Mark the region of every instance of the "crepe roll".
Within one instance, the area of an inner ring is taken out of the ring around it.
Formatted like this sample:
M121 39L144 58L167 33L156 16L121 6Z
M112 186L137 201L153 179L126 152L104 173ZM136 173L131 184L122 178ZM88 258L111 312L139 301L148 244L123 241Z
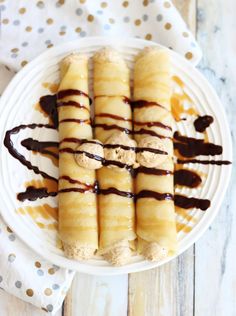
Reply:
M130 261L134 247L134 241L136 237L135 230L135 212L133 194L133 180L129 170L135 160L135 154L134 150L135 142L132 138L132 113L130 103L129 70L125 62L116 51L106 48L95 54L94 59L94 89L95 111L95 137L104 143L104 155L105 159L103 167L97 171L97 177L99 184L99 194L98 198L100 231L100 252L107 261L114 265L123 265Z
M134 133L138 148L137 159L140 164L135 181L136 204L138 247L139 251L148 259L154 261L158 261L175 254L177 249L177 239L174 200L174 184L173 175L174 171L173 152L173 118L171 112L170 100L172 91L171 78L171 59L168 51L163 49L151 48L146 48L137 57L134 68L134 96L133 109Z
M61 79L58 91L57 100L59 127L59 234L63 244L65 255L70 258L79 260L88 259L92 257L98 247L98 234L95 171L78 165L75 156L79 145L83 139L91 139L93 135L92 131L90 115L90 100L88 94L88 58L80 54L73 54L68 56L61 61L60 68Z

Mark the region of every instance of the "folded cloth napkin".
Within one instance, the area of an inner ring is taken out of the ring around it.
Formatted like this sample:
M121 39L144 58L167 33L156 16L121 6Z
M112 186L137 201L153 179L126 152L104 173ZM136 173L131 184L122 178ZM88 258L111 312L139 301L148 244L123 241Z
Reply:
M1 21L0 62L14 70L18 70L45 49L64 42L82 37L98 35L124 37L136 37L156 41L177 51L194 64L197 64L201 57L201 51L178 12L170 1L158 0L132 0L128 1L118 0L83 0L71 1L67 0L49 1L3 0L0 4ZM0 286L7 291L26 301L53 313L59 308L70 285L74 272L63 269L45 261L32 251L23 243L15 235L0 217Z

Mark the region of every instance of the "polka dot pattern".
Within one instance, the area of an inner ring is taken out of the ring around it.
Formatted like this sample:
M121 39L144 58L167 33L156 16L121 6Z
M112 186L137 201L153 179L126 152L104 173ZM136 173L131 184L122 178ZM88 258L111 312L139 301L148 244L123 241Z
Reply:
M26 291L26 295L30 297L32 297L34 295L34 291L31 289L27 289Z

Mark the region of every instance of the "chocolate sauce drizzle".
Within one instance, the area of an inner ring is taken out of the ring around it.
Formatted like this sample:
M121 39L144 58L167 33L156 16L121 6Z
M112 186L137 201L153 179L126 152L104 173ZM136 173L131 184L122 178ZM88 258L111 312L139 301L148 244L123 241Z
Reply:
M177 206L186 209L194 208L198 208L202 210L203 211L207 210L210 206L210 200L205 199L201 199L190 197L191 198L181 195L175 194L174 199L175 206Z
M174 200L174 198L173 194L167 193L161 193L153 191L145 190L143 190L136 194L135 199L137 200L143 198L153 198L159 201L168 200Z
M185 187L195 188L199 186L201 184L202 180L200 176L196 173L192 171L185 169L179 169L181 170L176 170L174 173L174 184L176 185L187 186Z
M184 164L191 163L195 164L196 163L206 165L219 165L217 166L224 165L228 165L232 164L232 162L224 160L206 160L192 159L188 159L184 160L180 159L177 159L177 163L180 164Z
M42 128L54 129L54 126L47 124L39 124L31 123L33 124L23 125L23 124L16 127L6 132L4 140L4 144L7 149L12 156L19 161L26 167L30 170L34 171L35 174L39 174L43 177L54 181L57 182L58 180L45 172L40 170L37 166L32 165L30 161L29 161L21 154L16 150L11 139L11 135L19 133L22 130L29 128L29 129Z
M57 99L59 100L69 96L74 96L76 95L83 96L89 99L90 106L92 104L92 100L93 99L89 98L88 94L87 94L80 90L72 89L65 89L67 90L62 90L58 91L57 95Z
M63 123L68 122L80 124L90 124L91 122L90 120L84 119L77 119L71 118L68 118L60 120L61 121L58 123Z
M25 192L18 193L17 195L17 199L22 202L26 200L33 201L51 196L54 197L57 195L57 192L48 192L48 188L37 188L33 186L30 186L26 188Z
M35 152L40 152L38 153L49 155L57 159L58 159L58 154L48 149L51 148L58 148L58 142L42 141L35 140L31 138L28 138L21 141L21 145L27 149Z
M222 150L222 146L216 145L212 143L204 142L204 140L202 139L198 139L190 137L185 136L181 136L178 132L175 132L174 135L175 142L174 143L174 147L181 155L181 156L189 158L194 157L200 155L204 155L209 156L209 155L213 156L222 154L223 148Z
M84 183L66 176L62 176L58 179L67 181L72 184L84 185L84 188L70 188L62 189L57 192L48 192L48 188L37 188L33 186L27 187L25 191L18 194L17 197L20 201L28 200L33 201L39 198L44 198L50 196L55 196L59 193L75 192L82 193L91 192L105 195L109 194L113 194L137 200L143 198L152 198L158 200L174 200L175 205L186 209L195 207L205 211L210 205L210 201L206 200L186 197L178 194L174 196L169 193L160 193L147 190L143 190L136 194L129 192L121 191L113 187L106 189L99 189L97 181L92 185ZM52 124L36 124L20 125L6 132L4 140L4 144L12 156L23 164L24 166L45 178L58 182L58 180L35 166L16 150L11 139L11 135L19 133L23 129L29 128L32 129L39 128L58 129L58 116L57 107L68 106L73 106L90 111L87 107L75 101L61 101L63 98L74 95L80 95L89 98L87 94L79 90L68 89L59 91L57 95L47 95L40 98L40 106L42 110L49 118ZM182 136L177 131L174 135L175 147L183 157L190 158L199 155L218 155L222 153L222 147L211 143L205 143L203 140ZM86 154L88 157L102 162L104 166L114 165L120 168L125 168L135 177L140 173L151 175L164 176L173 175L173 171L142 167L135 169L130 166L116 161L106 160L99 156L82 151L76 151L70 148L62 148L59 152L66 152L74 154ZM58 142L48 142L38 141L28 137L21 142L22 146L29 150L53 156L54 158L58 158L58 154L50 150L50 148L58 148ZM202 181L199 175L189 170L182 169L175 171L174 178L175 184L183 185L192 188L198 187ZM115 125L99 124L95 124L94 127L101 127L106 130L117 129L130 134L145 134L162 138L172 138L157 134L153 130L142 129L134 131ZM168 111L165 107L155 102L150 102L143 100L132 102L126 97L123 97L123 103L132 104L133 109L156 106L160 107ZM125 150L135 150L136 152L149 151L158 154L167 154L166 152L150 148L136 148L127 146L112 144L105 144L104 148L115 148L119 147ZM189 159L177 159L178 164L192 163L213 164L217 165L230 164L230 161L224 161ZM202 132L214 121L208 115L197 119L194 124L197 131ZM148 127L156 126L170 130L170 127L159 122L134 122L134 125L140 126L145 125ZM84 143L94 143L103 145L93 140L86 140L75 138L65 138L59 143L68 142L81 144ZM132 122L131 120L115 115L107 113L103 113L96 115L99 117L108 117L117 120ZM66 119L62 121L83 123L86 120Z
M118 125L114 124L110 125L106 124L100 124L98 123L93 125L94 128L99 127L104 129L105 130L111 130L113 129L118 130L122 132L125 132L127 134L132 134L132 131L131 130L127 128L121 127Z
M99 194L105 195L112 194L118 195L123 197L130 198L134 198L134 194L132 192L122 191L117 189L113 187L111 187L107 189L99 189Z
M167 130L172 131L172 128L171 127L160 122L140 122L134 121L133 124L137 126L143 126L152 127L154 126L162 128Z
M74 107L78 108L83 109L89 112L89 109L84 105L75 101L68 101L64 102L57 102L57 108L61 107L65 107L69 106L70 107Z
M206 129L207 128L212 124L214 120L212 116L204 115L206 116L199 116L194 122L194 126L196 131L203 133Z
M58 128L58 120L57 101L57 95L46 95L41 97L39 103L40 107L42 110L49 118L55 128Z

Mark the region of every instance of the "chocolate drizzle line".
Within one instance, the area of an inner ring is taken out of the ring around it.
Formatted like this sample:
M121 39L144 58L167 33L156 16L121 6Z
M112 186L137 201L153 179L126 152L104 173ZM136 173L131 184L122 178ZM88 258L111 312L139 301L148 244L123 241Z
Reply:
M214 120L212 116L204 115L206 116L199 116L194 122L194 126L196 131L203 133L206 129L207 128L212 124Z
M60 102L60 100L57 104L57 107L65 107L67 106L74 107L82 109L84 109L89 112L89 109L84 105L82 105L82 104L75 101Z
M134 169L135 175L135 176L139 173L147 174L150 175L165 176L169 175L173 175L173 172L168 170L157 169L153 168L149 168L141 166L136 169Z
M172 128L171 127L160 122L141 122L133 121L133 124L139 126L145 126L150 127L154 126L158 127L172 131Z
M55 128L58 128L58 120L57 101L57 96L55 95L45 95L40 98L39 104L42 110L49 118Z
M184 136L182 136L177 132L174 133L174 139L178 142L174 142L174 148L180 152L181 156L189 158L194 157L200 155L212 155L210 156L218 155L222 154L223 148L222 150L222 146L216 145L212 143L207 143L202 139L198 139L190 137Z
M127 134L132 134L132 131L131 130L127 128L121 127L118 125L114 124L110 125L106 124L94 124L93 126L94 128L99 127L104 129L105 130L110 130L114 129L119 130L126 133Z
M107 189L99 189L99 194L105 195L112 194L118 195L123 197L130 198L134 198L134 194L131 192L122 191L117 189L113 187L111 187Z
M33 186L28 186L30 187L27 187L25 192L18 193L17 195L17 199L22 202L26 200L33 201L51 196L53 197L57 195L57 192L48 192L48 188L37 188Z
M16 127L6 132L4 140L4 144L7 149L12 156L19 161L26 167L30 170L34 171L36 173L34 174L39 174L45 178L52 180L57 182L58 180L45 172L40 170L37 166L32 165L30 161L29 161L21 154L15 149L13 143L11 139L11 135L16 134L20 132L20 130L30 128L28 129L43 128L54 129L54 126L47 124L39 124L31 123L33 124L23 125L23 124Z
M59 149L60 154L61 153L65 153L78 154L83 154L89 158L92 159L99 161L103 161L103 157L102 157L98 155L92 154L88 152L84 151L74 150L73 149L68 147L69 148L65 148Z
M93 193L97 193L96 189L91 189L91 190L80 188L64 188L66 189L62 189L58 190L58 193L67 193L71 192L84 193L90 192Z
M191 197L191 198L184 196L176 194L175 193L174 201L176 206L186 209L194 208L198 208L204 211L207 210L210 206L210 200L204 199L200 199Z
M152 198L160 201L165 200L174 200L174 198L173 194L167 193L161 193L153 191L145 190L143 190L136 194L136 200L143 198Z
M229 165L233 162L222 160L206 160L192 159L188 159L184 160L180 159L177 159L177 163L180 164L193 163L197 163L205 165Z
M39 152L40 153L49 155L57 159L58 159L58 154L54 152L49 150L48 148L58 148L58 142L42 141L38 141L31 138L28 138L21 141L21 145L27 149L35 152Z
M68 119L64 119L60 120L59 124L60 123L71 122L73 123L84 124L90 124L91 122L90 120L86 119L80 119L66 118Z
M62 176L61 177L60 175L59 180L63 180L67 181L72 184L77 184L85 186L88 189L93 189L97 186L97 182L96 181L93 185L84 183L78 180L73 179L68 176L64 175Z
M89 99L90 106L92 104L92 100L89 98L88 94L87 94L80 90L72 89L65 89L67 90L62 90L58 91L57 95L57 99L62 99L69 96L80 95L78 96L83 96Z
M192 171L185 169L179 169L181 170L176 170L174 173L174 184L176 185L187 186L185 187L195 188L199 186L201 184L202 180L200 176L196 173Z

